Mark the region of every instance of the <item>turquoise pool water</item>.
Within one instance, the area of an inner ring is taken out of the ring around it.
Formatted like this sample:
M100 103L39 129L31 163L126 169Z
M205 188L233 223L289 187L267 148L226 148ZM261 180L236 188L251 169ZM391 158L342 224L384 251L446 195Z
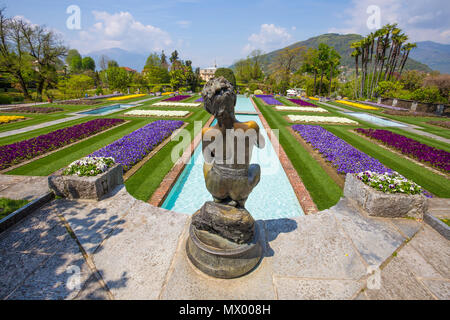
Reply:
M259 149L255 148L252 157L252 163L258 163L261 167L261 179L258 185L254 189L247 200L246 207L255 219L260 219L265 220L291 217L304 215L303 211L273 147L262 124L257 115L237 115L237 119L242 122L252 120L257 122L266 141L265 149ZM212 197L206 189L203 173L203 158L201 150L201 145L195 150L190 162L185 168L167 197L162 207L166 209L188 214L193 214L203 205L205 201L211 201Z
M113 105L99 108L84 112L80 113L83 114L103 114L110 113L114 111L120 111L117 109L126 109L132 107L133 107L133 105L115 104L117 105Z
M237 99L235 110L236 113L254 113L256 112L253 105L250 100L251 99L247 98L243 95L239 95L238 94Z
M369 114L364 113L352 112L344 112L349 115L363 120L374 124L379 126L392 127L406 127L406 125L385 119L376 117Z

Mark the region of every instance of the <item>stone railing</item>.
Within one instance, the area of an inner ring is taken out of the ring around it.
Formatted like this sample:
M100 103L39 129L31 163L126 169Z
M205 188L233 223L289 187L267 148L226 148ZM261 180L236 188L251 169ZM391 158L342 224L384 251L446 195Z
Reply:
M450 105L439 104L429 103L423 103L411 100L407 100L392 98L378 98L377 102L395 107L402 108L406 110L431 113L444 116L450 116Z

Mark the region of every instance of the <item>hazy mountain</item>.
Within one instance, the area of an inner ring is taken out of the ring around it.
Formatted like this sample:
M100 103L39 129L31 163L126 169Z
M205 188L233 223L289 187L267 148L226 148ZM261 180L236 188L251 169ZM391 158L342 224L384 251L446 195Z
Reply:
M434 70L438 70L442 73L450 73L450 44L442 44L430 41L424 41L422 42L417 42L417 48L413 49L410 54L410 57L421 62L426 64Z
M144 66L147 59L148 55L128 51L118 48L113 48L97 51L92 52L86 55L91 57L95 60L97 69L100 69L100 59L102 55L107 56L110 60L114 60L118 62L119 66L129 67L138 71L141 72Z
M297 42L289 46L290 49L302 46L317 48L320 43L325 43L335 48L341 56L341 65L352 68L354 68L355 63L354 59L350 55L353 50L350 48L350 44L363 38L361 35L355 34L349 34L343 35L334 33L330 33L310 38L308 40ZM408 57L408 60L405 66L405 70L413 69L427 72L431 71L430 67L422 63ZM262 57L263 61L263 70L267 70L269 65L280 51L285 48L281 48L281 49L270 52L266 54Z

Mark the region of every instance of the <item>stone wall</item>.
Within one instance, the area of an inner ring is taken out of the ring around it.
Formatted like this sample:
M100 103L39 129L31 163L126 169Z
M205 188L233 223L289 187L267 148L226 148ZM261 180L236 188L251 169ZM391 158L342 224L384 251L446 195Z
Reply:
M408 110L420 112L424 112L443 115L444 116L450 116L450 105L435 104L431 103L426 103L416 102L412 100L408 100L389 98L380 98L380 103L391 106L402 108Z

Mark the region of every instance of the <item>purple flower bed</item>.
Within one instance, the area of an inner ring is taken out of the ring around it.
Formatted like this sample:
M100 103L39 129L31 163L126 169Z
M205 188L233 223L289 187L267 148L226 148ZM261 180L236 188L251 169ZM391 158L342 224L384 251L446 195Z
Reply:
M61 129L33 138L8 145L0 146L0 169L2 170L9 167L24 161L60 148L74 142L85 138L107 129L123 122L123 119L96 119L84 123Z
M433 166L445 171L450 171L450 153L421 143L412 139L406 137L386 130L378 129L366 129L358 128L356 131L379 141L388 146L393 148L422 162L430 163Z
M312 125L293 125L292 128L302 136L302 138L312 145L312 147L320 152L326 160L331 162L336 169L338 173L344 174L349 173L359 173L367 170L379 173L392 172L392 170L386 167L376 159L373 158L358 150L343 140L321 127Z
M88 156L93 157L110 157L114 158L116 163L122 164L124 171L128 170L135 164L141 160L147 155L159 144L168 137L177 129L183 125L184 121L166 120L158 120L143 127L100 149Z
M316 105L305 101L300 99L287 99L290 101L300 106L314 107L318 107Z
M364 104L368 104L373 106L378 107L394 110L404 111L408 109L406 109L397 107L395 107L383 104L376 103L368 101L361 101L360 103Z
M190 95L180 95L172 97L162 100L162 101L169 102L177 102L183 100L184 100L191 97Z
M203 98L202 97L198 99L193 102L204 102Z
M265 104L269 105L273 105L282 106L284 105L279 101L275 99L272 95L256 95L254 96L263 100Z

